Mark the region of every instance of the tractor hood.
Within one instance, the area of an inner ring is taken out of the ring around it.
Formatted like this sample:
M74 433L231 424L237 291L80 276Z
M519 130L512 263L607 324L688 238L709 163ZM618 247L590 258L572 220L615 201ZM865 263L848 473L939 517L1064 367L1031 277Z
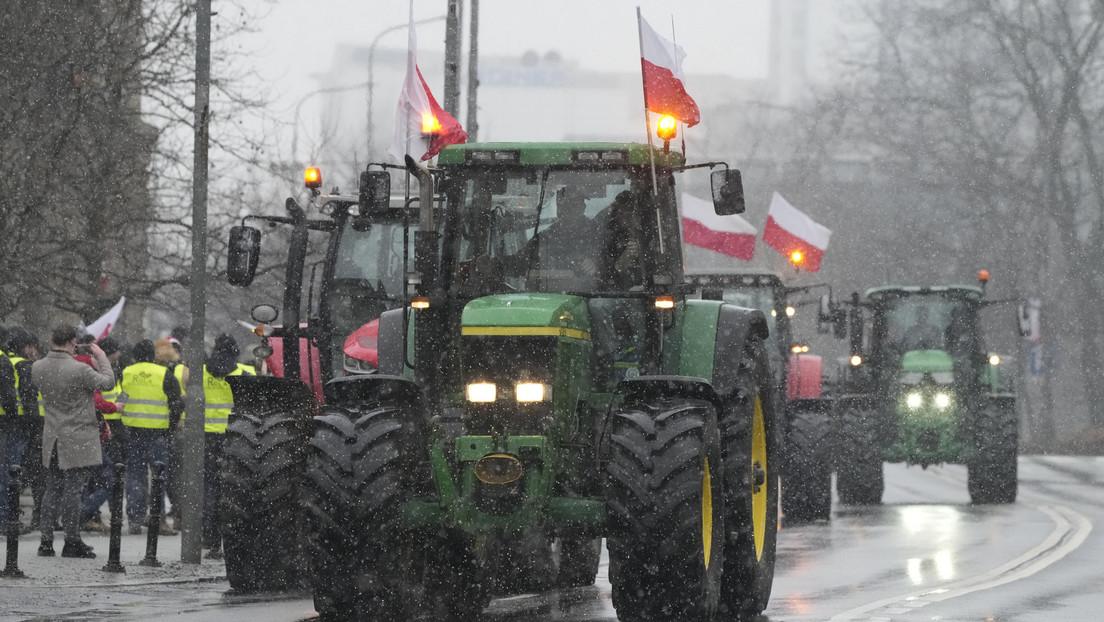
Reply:
M949 354L941 350L914 350L905 353L902 359L902 372L929 374L953 371L953 361Z
M584 298L560 294L521 293L489 296L471 301L465 306L461 320L465 334L514 334L562 336L589 339L590 324L587 306ZM519 333L518 328L530 328L535 330Z

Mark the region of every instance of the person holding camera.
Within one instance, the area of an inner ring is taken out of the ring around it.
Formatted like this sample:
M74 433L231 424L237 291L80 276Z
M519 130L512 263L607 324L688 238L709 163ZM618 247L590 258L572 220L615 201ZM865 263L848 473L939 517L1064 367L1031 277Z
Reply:
M33 364L32 373L43 400L44 422L42 445L43 465L47 468L45 491L40 519L41 539L39 556L54 556L53 531L60 500L61 520L65 535L62 557L95 558L93 549L81 540L79 528L81 498L85 486L95 467L101 465L101 422L95 411L94 392L108 390L115 385L115 377L106 355L94 342L86 347L93 358L93 365L89 366L75 360L78 334L74 325L56 327L51 336L51 349L47 356ZM59 499L58 482L62 484Z

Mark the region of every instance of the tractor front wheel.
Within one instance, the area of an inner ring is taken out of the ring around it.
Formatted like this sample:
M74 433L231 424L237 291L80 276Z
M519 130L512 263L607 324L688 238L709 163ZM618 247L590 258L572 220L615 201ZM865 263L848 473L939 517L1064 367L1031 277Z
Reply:
M725 505L719 434L714 406L709 401L676 397L659 397L631 401L612 412L609 424L609 459L605 468L610 534L607 544L610 556L610 579L613 590L613 603L620 620L710 620L719 605L723 564Z
M847 406L840 415L841 441L841 450L837 458L836 470L837 474L837 490L841 503L848 505L880 505L884 487L884 478L881 452L874 424L874 411L863 410L853 406Z
M975 433L977 441L975 454L968 466L968 489L973 504L1005 504L1015 502L1018 490L1018 427L1014 407L991 400L984 406L979 414Z

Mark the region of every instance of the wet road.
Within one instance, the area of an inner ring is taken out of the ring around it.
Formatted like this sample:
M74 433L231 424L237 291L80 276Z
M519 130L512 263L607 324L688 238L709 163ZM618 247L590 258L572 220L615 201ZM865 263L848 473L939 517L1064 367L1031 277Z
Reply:
M1083 621L1104 619L1104 563L1104 527L1104 497L1097 482L1104 481L1104 458L1032 457L1020 457L1020 501L1012 506L969 506L963 467L906 468L900 465L886 466L886 492L883 506L844 508L835 505L832 522L782 528L774 594L762 621L964 621L987 620L1026 622L1064 620ZM264 620L274 622L310 619L313 613L309 599L293 597L274 602L223 596L227 584L220 581L128 591L107 590L74 595L5 593L5 597L41 598L43 618L153 620L170 613L176 620ZM536 621L615 621L603 564L596 587L494 601L486 617L493 622ZM0 612L0 620L15 619Z

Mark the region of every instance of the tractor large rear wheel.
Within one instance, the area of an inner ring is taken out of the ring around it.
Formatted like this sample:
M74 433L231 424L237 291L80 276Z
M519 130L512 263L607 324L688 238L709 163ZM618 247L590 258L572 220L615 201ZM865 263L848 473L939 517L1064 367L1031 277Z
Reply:
M231 588L241 592L266 592L298 589L305 586L305 565L302 544L304 534L299 487L304 467L306 419L284 412L272 412L261 415L245 414L235 416L227 427L222 466L222 512L226 572Z
M782 507L787 521L806 522L831 519L831 481L833 441L830 422L826 413L797 411L791 415L789 433L786 439L786 463L782 481Z
M884 479L882 458L874 423L875 411L861 409L855 406L846 406L840 417L841 441L836 463L837 481L837 490L841 504L852 505L880 505L884 487Z
M607 500L610 519L609 554L614 606L621 620L710 620L718 608L721 588L725 515L720 444L714 405L706 401L676 397L652 397L628 402L611 414L609 425L609 459L606 465Z
M977 445L974 457L968 465L968 489L973 504L1005 504L1015 502L1018 490L1018 423L1015 415L1014 402L1003 404L991 399L983 407L978 416L975 434Z
M399 556L403 548L402 533L397 524L398 509L402 496L403 413L397 406L353 404L326 408L316 420L307 465L307 484L304 491L309 527L309 544L315 606L323 620L402 619L405 605Z
M733 618L759 615L767 605L772 590L777 543L777 523L779 498L780 452L778 420L775 415L772 379L763 343L758 339L746 343L740 362L739 379L735 394L727 399L721 422L725 471L726 523L727 529L722 610Z

